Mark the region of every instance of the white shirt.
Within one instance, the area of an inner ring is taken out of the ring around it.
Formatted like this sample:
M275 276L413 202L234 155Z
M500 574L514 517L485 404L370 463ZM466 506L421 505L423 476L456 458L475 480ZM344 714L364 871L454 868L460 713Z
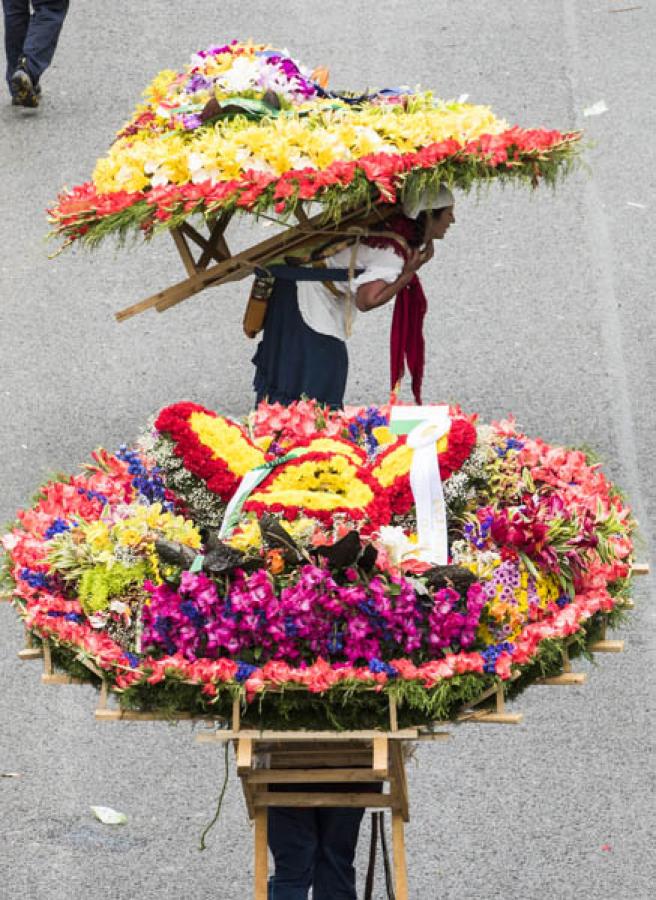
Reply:
M322 282L313 282L299 281L297 285L297 295L300 312L305 323L316 332L334 337L344 341L348 338L347 317L354 319L357 314L356 304L350 304L351 310L346 310L349 305L348 298L336 298ZM378 280L393 283L400 275L404 265L402 257L390 248L375 248L360 243L357 251L355 269L365 269L360 275L351 280L351 290L354 295L360 285ZM349 268L351 263L352 247L347 247L324 260L328 268ZM336 287L346 293L347 282L335 282Z

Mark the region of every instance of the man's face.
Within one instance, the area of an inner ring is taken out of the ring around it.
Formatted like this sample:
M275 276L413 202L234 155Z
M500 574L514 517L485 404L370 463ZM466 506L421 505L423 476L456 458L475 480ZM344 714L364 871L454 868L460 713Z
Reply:
M428 228L428 240L441 240L445 235L451 224L455 223L454 206L449 206L440 209L432 211L429 221Z

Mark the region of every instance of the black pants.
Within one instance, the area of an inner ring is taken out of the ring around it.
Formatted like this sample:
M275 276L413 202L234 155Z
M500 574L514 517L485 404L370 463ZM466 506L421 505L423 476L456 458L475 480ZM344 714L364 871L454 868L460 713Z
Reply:
M29 0L2 0L4 13L5 43L7 65L6 76L8 84L22 56L26 56L28 72L34 84L37 84L41 76L51 63L69 5L69 0L32 0L31 5Z
M273 808L268 809L268 840L275 864L275 874L269 879L268 894L269 900L307 900L309 891L312 886L314 900L356 900L355 873L353 864L359 829L364 810L356 808Z

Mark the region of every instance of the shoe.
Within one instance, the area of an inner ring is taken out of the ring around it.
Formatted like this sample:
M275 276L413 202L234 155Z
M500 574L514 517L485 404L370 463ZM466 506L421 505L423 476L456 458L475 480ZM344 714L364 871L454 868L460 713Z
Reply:
M29 108L35 108L39 106L41 90L38 84L35 85L27 69L26 62L22 57L17 68L11 77L10 82L12 94L12 104L18 106Z

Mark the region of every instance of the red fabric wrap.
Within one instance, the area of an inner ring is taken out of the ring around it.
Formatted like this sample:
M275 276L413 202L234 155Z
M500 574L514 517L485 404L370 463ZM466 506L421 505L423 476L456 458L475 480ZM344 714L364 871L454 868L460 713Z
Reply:
M390 336L390 363L391 391L395 390L397 385L403 377L406 363L411 376L412 391L416 404L421 405L421 393L425 361L425 346L423 334L423 324L427 306L427 300L418 276L415 274L409 283L396 296ZM416 240L416 221L401 215L389 220L386 224L386 230L396 232L411 244ZM370 246L384 248L389 247L405 259L406 255L404 246L390 237L381 236L381 238L367 238L364 242Z

